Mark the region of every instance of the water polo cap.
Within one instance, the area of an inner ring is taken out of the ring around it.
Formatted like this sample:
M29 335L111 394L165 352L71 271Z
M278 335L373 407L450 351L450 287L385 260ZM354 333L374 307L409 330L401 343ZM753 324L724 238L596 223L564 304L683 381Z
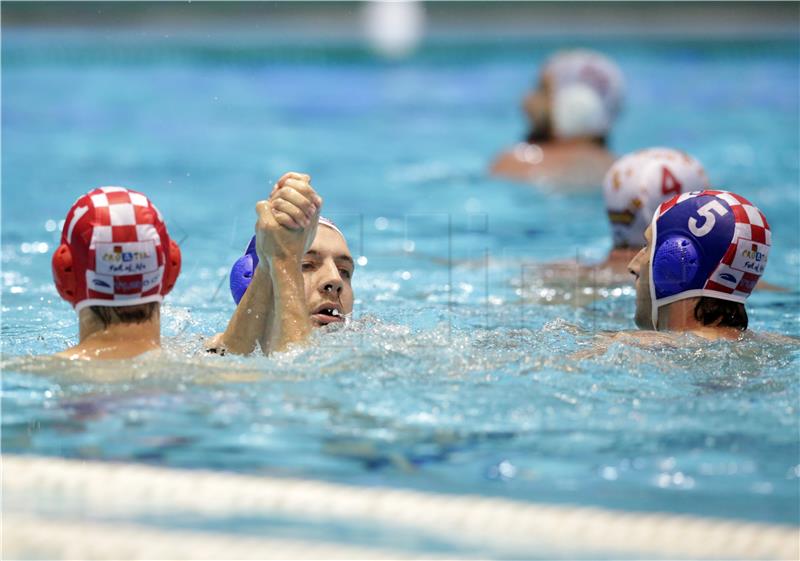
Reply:
M709 185L704 168L697 160L683 152L668 148L651 148L629 154L616 161L606 174L603 183L603 193L613 235L614 247L640 248L645 245L644 231L649 224L658 205L672 197L681 193L706 189Z
M609 117L598 94L589 86L582 84L573 84L558 91L553 100L552 119L555 137L566 139L584 136L604 136L610 128Z
M237 260L232 267L230 274L229 281L230 290L235 303L238 304L246 291L251 281L259 260L256 249L256 237L253 235L245 251L244 255ZM318 225L326 226L334 230L344 238L346 237L337 226L330 220L324 217L319 217Z
M659 307L685 298L706 296L741 303L750 295L766 266L771 242L771 233L766 219L759 209L742 197L726 191L704 190L679 195L660 205L653 217L651 225L652 238L650 261L650 287L653 327L657 328Z
M542 75L550 80L553 91L553 123L556 134L563 138L567 136L596 135L603 135L607 134L621 107L624 85L622 74L616 64L602 54L587 50L571 50L557 53L546 62Z
M180 271L181 256L179 247L169 236L161 214L144 194L121 187L100 187L89 192L78 199L67 214L61 237L61 244L52 257L52 268L57 290L78 311L87 306L127 306L160 301L174 286Z

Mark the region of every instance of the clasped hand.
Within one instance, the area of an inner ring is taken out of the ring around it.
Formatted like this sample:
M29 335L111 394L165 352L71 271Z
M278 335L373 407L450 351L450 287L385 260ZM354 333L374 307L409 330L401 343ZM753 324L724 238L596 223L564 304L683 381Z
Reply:
M300 260L313 242L316 232L322 201L311 186L309 175L292 172L283 175L274 186L268 199L260 201L256 204L257 221L256 226L256 249L260 264L269 265L275 260L290 259Z

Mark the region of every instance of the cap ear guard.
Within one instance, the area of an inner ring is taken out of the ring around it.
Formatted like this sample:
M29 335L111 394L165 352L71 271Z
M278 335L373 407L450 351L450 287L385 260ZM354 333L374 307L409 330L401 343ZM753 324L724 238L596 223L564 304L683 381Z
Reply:
M253 236L246 250L245 254L236 261L231 269L229 282L232 298L237 305L245 293L251 281L256 268L259 262L255 247L255 236Z
M610 119L599 95L589 86L581 84L574 84L566 87L556 93L553 105L553 113L552 117L556 135L561 138L573 138L583 136L604 136L610 128Z
M69 246L65 244L61 244L58 249L54 252L51 263L54 280L59 295L65 300L74 306L77 298L77 283L76 274L73 265L73 258Z
M688 290L694 283L700 268L700 255L697 247L692 240L684 236L674 235L667 237L655 250L652 260L652 275L655 289L657 293L672 295Z
M181 271L182 257L180 248L174 240L170 239L168 253L167 257L168 261L168 267L166 267L165 276L162 286L161 294L164 295L168 294L173 288Z
M659 245L652 244L649 266L649 286L651 301L651 318L654 331L658 330L659 300L668 296L680 294L687 291L697 279L700 270L701 250L693 239L676 233L667 235ZM655 212L651 225L653 240L658 240L658 211Z

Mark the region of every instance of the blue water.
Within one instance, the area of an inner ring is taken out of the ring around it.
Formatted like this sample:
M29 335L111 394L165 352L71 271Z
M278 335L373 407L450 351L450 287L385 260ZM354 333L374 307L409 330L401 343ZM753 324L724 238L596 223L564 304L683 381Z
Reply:
M685 337L677 347L642 348L616 343L587 359L576 353L596 348L596 332L633 329L634 293L624 288L579 305L568 285L553 289L557 299L521 298L519 260L600 259L611 244L599 192L554 196L485 176L491 156L524 135L518 103L544 56L567 42L472 40L433 41L406 63L383 63L347 41L318 45L259 37L4 30L2 41L2 446L4 451L322 479L352 484L392 486L614 508L685 513L799 524L800 476L798 347L762 337L708 344ZM752 331L800 336L800 125L798 41L704 42L610 41L587 43L616 58L628 79L626 108L611 141L617 154L654 144L683 148L703 161L714 185L736 191L759 205L772 224L774 245L765 279L790 289L787 294L757 293L748 302ZM324 212L344 226L354 255L368 261L355 273L356 319L348 328L321 334L308 349L269 358L206 357L201 339L223 329L233 309L224 279L252 233L254 203L285 170L307 171L326 202ZM165 355L89 366L35 358L76 343L75 313L54 292L49 264L63 216L76 197L93 186L123 184L151 195L183 249L183 274L163 309ZM316 530L275 525L277 535L310 535ZM251 526L222 521L224 530Z

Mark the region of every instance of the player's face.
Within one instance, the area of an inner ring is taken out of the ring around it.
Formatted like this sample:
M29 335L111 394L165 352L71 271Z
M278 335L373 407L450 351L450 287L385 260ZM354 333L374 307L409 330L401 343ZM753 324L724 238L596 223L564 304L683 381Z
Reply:
M343 321L345 316L352 313L354 300L351 281L354 270L354 263L346 242L340 234L331 228L320 225L313 243L303 257L302 264L306 298L313 326L320 326Z
M650 291L650 249L652 242L651 226L648 226L645 232L645 236L646 244L629 263L628 268L635 278L636 300L635 322L638 327L642 329L652 329L652 303Z
M550 80L547 76L543 76L536 90L530 91L523 100L523 107L529 119L540 136L547 136L550 132L552 128L551 123L551 116L552 101Z

